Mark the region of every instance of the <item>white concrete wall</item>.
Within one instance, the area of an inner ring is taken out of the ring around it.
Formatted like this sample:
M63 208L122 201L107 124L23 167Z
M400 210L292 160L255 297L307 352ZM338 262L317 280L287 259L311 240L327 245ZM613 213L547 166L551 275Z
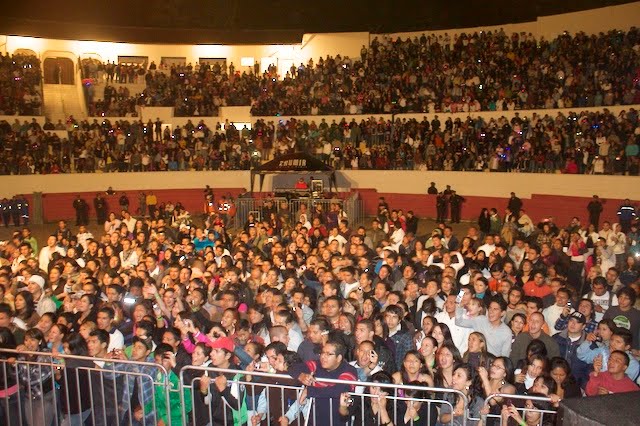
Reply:
M509 23L501 25L466 28L456 28L434 31L403 32L387 34L393 38L400 37L404 39L408 37L420 37L421 33L432 34L438 36L447 33L453 38L454 34L464 33L468 34L483 31L499 31L502 27L507 35L517 32L531 33L538 38L543 37L548 40L552 39L566 31L573 33L583 31L588 34L596 34L614 29L626 31L633 26L638 26L640 22L640 1L626 4L570 13L538 17L536 21L515 24Z
M64 193L104 191L110 186L117 190L130 191L135 190L201 188L207 183L216 188L249 188L249 171L219 171L217 172L166 172L114 173L74 174L38 175L0 176L0 198L11 196L15 194L26 194L35 192L52 193Z
M379 171L338 171L338 185L344 189L374 189L382 193L413 194L425 194L430 181L436 182L438 187L450 185L463 195L475 195L489 197L508 197L510 192L515 190L522 198L530 198L532 194L539 194L590 197L594 194L610 199L625 199L640 200L640 188L637 177L613 176L543 174L470 172L459 172ZM117 190L173 189L202 188L206 182L217 188L250 188L250 173L246 171L178 172L112 173L0 176L0 198L18 193L42 192L47 193L101 192L110 186ZM272 191L273 175L267 175L263 191Z

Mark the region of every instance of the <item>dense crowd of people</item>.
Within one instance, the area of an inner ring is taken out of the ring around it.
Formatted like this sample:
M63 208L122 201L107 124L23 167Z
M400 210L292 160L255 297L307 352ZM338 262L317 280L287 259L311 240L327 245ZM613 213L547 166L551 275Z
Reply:
M148 171L217 170L247 170L260 159L258 155L251 155L256 151L248 137L248 129L238 129L231 123L218 124L215 129L210 129L204 122L192 123L190 119L184 126L163 127L160 120L144 122L140 120L110 122L108 118L78 121L71 117L65 122L55 124L48 120L42 127L36 120L21 122L17 118L13 124L0 120L0 174L43 174ZM68 138L62 138L52 130L68 130Z
M18 54L10 55L7 53L0 55L0 115L41 115L42 99L41 76L41 68L40 61L36 56L30 55Z
M640 124L637 111L632 108L615 116L606 109L600 112L579 112L566 114L520 116L519 112L510 120L504 117L486 120L481 117L452 120L450 116L443 124L436 115L430 122L425 116L420 120L397 117L394 121L372 118L358 122L354 119L343 118L329 122L323 118L319 121L297 120L270 122L260 120L253 125L252 134L253 142L264 158L305 147L340 169L390 169L464 171L505 171L553 173L559 171L564 173L621 174L638 175Z
M366 114L423 112L435 113L593 107L640 103L638 51L640 40L637 27L626 32L614 31L590 35L581 32L573 35L565 33L552 40L536 39L532 34L520 33L506 34L503 30L446 36L425 35L404 39L387 36L375 37L369 46L363 46L359 59L340 56L321 58L282 71L270 66L262 75L255 66L249 72L237 70L232 63L228 66L201 64L188 64L157 67L152 61L147 70L145 64L103 64L87 59L83 66L85 73L101 81L125 84L145 80L147 87L143 92L126 98L128 104L175 107L177 116L198 116L215 115L219 106L251 105L254 116ZM93 112L109 116L133 110L120 105L111 105L103 99L96 103L91 94L89 103Z
M358 121L344 117L336 120L303 120L257 121L252 126L239 129L227 121L210 128L202 121L170 129L159 120L111 121L107 118L78 121L71 117L64 123L47 121L42 127L35 121L0 122L0 174L66 173L104 171L245 170L283 154L300 151L310 152L337 169L370 169L523 172L545 173L638 175L640 167L640 122L637 111L632 108L616 115L607 110L550 115L515 115L512 119L503 118L486 120L481 117L440 121L439 117L418 119L397 118L393 121L373 117ZM66 140L50 130L67 130L70 139Z
M82 426L93 410L108 424L182 424L289 424L308 416L308 424L464 424L497 424L498 418L527 426L554 424L554 414L541 415L540 410L554 410L560 399L638 391L640 335L640 286L638 217L631 203L620 208L619 223L599 222L599 215L590 215L584 226L578 217L564 227L545 219L537 226L523 220L523 202L513 195L505 216L492 217L500 206L461 233L444 223L422 236L414 213L394 209L381 197L377 216L366 226L354 227L338 206L290 211L265 201L261 211L233 230L225 228L227 213L212 211L202 225L171 227L165 219L131 215L127 208L106 218L104 232L93 236L84 224L73 230L62 221L45 241L37 241L26 227L0 246L0 348L42 352L38 356L0 351L0 361L18 366L1 370L0 418L11 426L20 407L50 420L58 416ZM167 370L172 390L135 380L126 373L145 375L153 363ZM61 353L96 358L86 364L62 363L55 374L30 362L44 362ZM300 398L282 395L273 386L306 386ZM233 375L191 370L190 366L237 370ZM289 380L257 377L255 371L288 374ZM485 405L484 398L493 393L514 394L514 398L498 398ZM362 386L326 383L323 379L360 381ZM389 383L411 386L400 393L384 387ZM69 401L60 412L54 402L61 396ZM256 386L238 386L239 375ZM510 232L497 232L497 220ZM119 366L126 359L140 364ZM81 367L98 370L83 375ZM216 196L207 188L206 201ZM427 387L444 389L434 395ZM375 398L359 398L366 392ZM424 398L444 401L427 403Z
M509 36L503 30L456 35L454 39L431 35L404 39L387 37L374 38L369 47L363 46L360 58L336 57L321 58L288 71L283 81L261 80L262 91L252 106L252 114L261 116L276 115L355 114L421 112L463 112L467 111L564 108L638 103L640 99L638 88L638 29L632 28L629 32L612 31L595 35L565 33L552 40L536 39L531 34L515 33Z
M185 64L158 67L152 62L147 70L142 65L98 64L95 72L87 70L94 80L85 86L85 90L90 116L119 117L136 116L136 106L157 106L174 107L174 116L217 116L219 106L229 106L250 105L259 90L259 79L252 73L242 73L236 71L232 62L229 67L218 64ZM136 83L143 80L147 87L140 93L131 94L126 86L115 86L119 84ZM105 82L104 94L102 99L95 94L95 86L97 82ZM276 76L275 69L271 68L270 73L264 75Z

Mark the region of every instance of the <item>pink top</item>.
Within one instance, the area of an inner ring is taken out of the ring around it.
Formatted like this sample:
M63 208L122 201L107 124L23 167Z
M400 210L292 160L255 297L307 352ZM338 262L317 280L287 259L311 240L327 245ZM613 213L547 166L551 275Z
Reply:
M182 344L186 351L190 354L195 350L196 345L187 337L182 340ZM211 342L209 338L204 334L200 332L197 332L194 336L195 340L197 340L197 342L201 342L207 344Z

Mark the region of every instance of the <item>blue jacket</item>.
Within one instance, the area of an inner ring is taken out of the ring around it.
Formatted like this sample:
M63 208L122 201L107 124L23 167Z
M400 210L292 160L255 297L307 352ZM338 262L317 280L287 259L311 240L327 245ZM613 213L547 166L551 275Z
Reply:
M629 205L622 205L619 209L617 213L618 216L620 221L624 221L628 222L634 219L636 216L635 208L633 206Z
M553 336L557 343L558 344L560 356L566 360L569 364L573 375L582 389L585 387L589 379L589 365L578 357L578 348L585 340L586 334L583 332L580 338L573 342L568 336L568 330L565 330Z

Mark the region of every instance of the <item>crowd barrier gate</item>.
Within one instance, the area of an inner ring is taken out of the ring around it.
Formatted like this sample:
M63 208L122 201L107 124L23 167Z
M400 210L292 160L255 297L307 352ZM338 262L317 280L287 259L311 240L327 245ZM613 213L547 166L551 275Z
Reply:
M196 418L196 398L200 398L198 382L203 375L210 376L212 384L219 375L226 375L229 393L212 395L209 401L221 405L222 418L213 419L210 406L206 413L212 426L235 425L279 425L279 415L286 415L293 425L302 426L319 424L316 420L332 412L341 399L334 397L322 399L302 397L307 391L304 386L299 386L287 375L188 365L177 374L155 363L96 358L70 355L0 349L0 424L10 426L19 425L72 426L90 424L97 426L157 426L161 412L166 413L163 419L166 426L194 425ZM375 403L379 396L377 388L386 393L388 415L394 424L403 424L407 407L426 403L426 418L408 419L409 424L417 426L431 424L438 418L439 407L447 406L452 413L457 398L462 398L465 408L468 404L464 394L454 389L327 379L317 379L321 384L348 386L349 402L354 405L349 416L339 418L329 415L329 422L321 426L333 426L346 419L351 426L373 426L365 419L365 409ZM505 394L491 394L485 400L485 405L498 398L524 402L516 407L523 417L526 411L541 412L541 423L546 415L556 414L556 411L522 407L527 400L551 402L551 398ZM466 425L482 419L470 418L466 409L464 414L446 424ZM501 415L493 414L482 415L483 422L502 426ZM409 397L406 391L420 391L421 397ZM233 406L224 395L233 395L237 402ZM271 413L272 408L277 408L277 413Z
M291 424L297 426L318 425L319 407L316 411L319 402L313 398L306 398L301 405L301 394L306 391L305 386L295 386L285 382L293 382L289 375L267 373L254 371L252 372L208 367L186 366L181 372L181 383L192 390L191 395L194 396L198 390L198 378L205 374L211 377L222 374L228 377L227 387L236 387L235 395L243 395L247 408L247 425L253 425L251 420L259 408L267 408L260 412L265 420L256 424L274 426L279 425L279 415L287 413ZM401 409L408 404L427 403L427 418L437 418L437 408L443 404L448 406L453 411L452 401L458 396L463 399L464 406L467 406L467 399L463 393L450 389L416 386L327 379L322 378L316 381L331 385L344 385L352 387L352 391L348 392L354 406L360 410L360 419L364 418L365 406L378 398L377 394L367 393L371 386L387 390L388 411L391 421L396 424L403 419L405 412ZM403 393L409 390L445 395L440 399L427 396L420 398L405 397ZM222 420L209 417L210 424L232 424L225 409ZM329 398L322 406L332 412L339 399ZM354 426L375 426L367 422L356 422L357 410L348 421ZM417 426L431 424L423 419L410 419L409 424ZM330 415L328 423L321 426L335 426L344 424ZM272 398L276 398L275 405L279 408L277 416L271 413ZM466 414L456 424L466 425ZM454 418L445 425L454 425ZM257 402L263 397L263 405ZM259 376L263 381L254 381ZM183 397L186 392L180 392ZM193 380L186 380L189 376ZM217 419L221 423L214 423ZM248 375L253 380L248 380Z
M170 401L177 398L176 393L182 391L181 387L171 389L168 372L156 363L124 360L103 359L81 356L0 349L0 424L8 426L72 426L90 424L97 426L158 426L158 408L162 407L171 415ZM177 426L169 414L164 422L168 426Z
M558 412L555 410L546 410L534 408L527 408L522 406L527 400L545 402L552 404L551 398L545 397L521 395L499 393L495 393L488 396L485 400L484 406L490 405L491 400L496 400L495 402L501 407L505 402L522 401L523 404L514 404L522 417L525 418L525 412L539 412L540 414L539 424L543 425L545 415L554 415ZM494 424L504 426L500 414L487 414L482 416L483 424L487 425L487 420L492 419L496 419ZM496 401L499 397L502 401Z

